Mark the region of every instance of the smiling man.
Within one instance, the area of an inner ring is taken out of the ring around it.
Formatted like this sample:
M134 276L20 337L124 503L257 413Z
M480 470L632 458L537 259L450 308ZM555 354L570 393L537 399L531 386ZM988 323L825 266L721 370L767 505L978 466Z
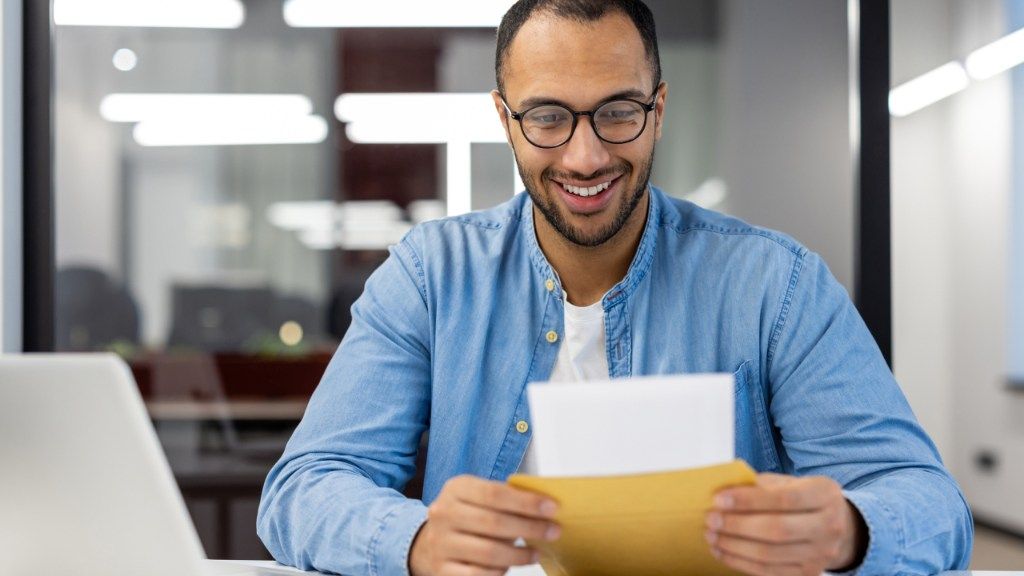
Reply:
M964 498L917 422L853 305L819 257L786 236L673 199L648 183L669 92L661 75L653 17L640 0L520 0L509 10L498 29L494 102L528 191L494 209L419 225L394 248L352 309L353 321L281 460L267 478L258 520L259 535L282 563L346 574L493 575L537 559L531 549L514 546L515 538L557 539L556 503L503 484L510 473L532 470L526 383L690 372L731 372L736 378L736 454L761 472L756 486L721 492L707 518L707 545L723 563L748 574L803 574L855 570L861 574L928 574L967 565L974 533ZM411 477L421 434L430 431L423 500L408 499L400 492Z

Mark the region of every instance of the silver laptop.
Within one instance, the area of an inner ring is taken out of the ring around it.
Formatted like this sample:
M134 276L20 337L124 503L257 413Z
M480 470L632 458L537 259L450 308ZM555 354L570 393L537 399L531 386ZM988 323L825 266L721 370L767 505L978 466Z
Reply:
M208 562L127 365L113 354L0 356L0 574L27 576L45 574L171 576L218 574L282 574L291 570L248 567L228 562Z

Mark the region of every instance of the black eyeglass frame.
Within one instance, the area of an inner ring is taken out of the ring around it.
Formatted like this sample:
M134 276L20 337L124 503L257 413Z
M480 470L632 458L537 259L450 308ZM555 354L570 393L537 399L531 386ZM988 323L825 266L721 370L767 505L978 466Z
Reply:
M575 133L580 116L589 116L591 126L595 134L601 141L611 144L624 144L634 141L642 135L646 128L648 114L655 109L658 95L656 90L649 105L631 98L617 98L603 102L594 109L587 111L576 111L564 105L552 103L539 104L520 112L512 110L502 95L501 98L502 102L511 118L518 122L524 138L533 146L544 149L553 149L564 145L570 141ZM522 121L523 117L531 111L546 106L555 106L568 111L572 116L572 126L566 139L557 145L544 146L534 143L526 133ZM619 141L609 140L600 134L594 121L594 114L603 107L610 104L624 101L636 104L644 110L644 123L635 136L627 140Z

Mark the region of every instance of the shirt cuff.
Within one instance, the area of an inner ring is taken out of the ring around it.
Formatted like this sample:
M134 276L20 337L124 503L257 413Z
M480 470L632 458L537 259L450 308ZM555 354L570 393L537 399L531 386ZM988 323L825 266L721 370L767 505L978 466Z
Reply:
M881 499L869 492L853 490L844 490L843 493L847 500L860 512L868 529L868 543L865 555L859 567L843 574L856 574L860 576L879 574L895 574L899 560L897 552L903 549L903 531L895 515Z
M370 574L374 576L409 575L408 558L412 542L427 517L427 507L419 500L408 499L395 507L382 520L369 544Z

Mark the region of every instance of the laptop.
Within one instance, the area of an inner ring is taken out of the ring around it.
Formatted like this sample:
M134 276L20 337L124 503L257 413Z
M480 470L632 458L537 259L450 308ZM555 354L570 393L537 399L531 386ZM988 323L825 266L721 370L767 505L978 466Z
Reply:
M51 574L170 576L202 576L213 574L282 575L302 572L268 563L208 562L127 364L113 354L42 354L38 355L0 355L0 573L24 576Z

